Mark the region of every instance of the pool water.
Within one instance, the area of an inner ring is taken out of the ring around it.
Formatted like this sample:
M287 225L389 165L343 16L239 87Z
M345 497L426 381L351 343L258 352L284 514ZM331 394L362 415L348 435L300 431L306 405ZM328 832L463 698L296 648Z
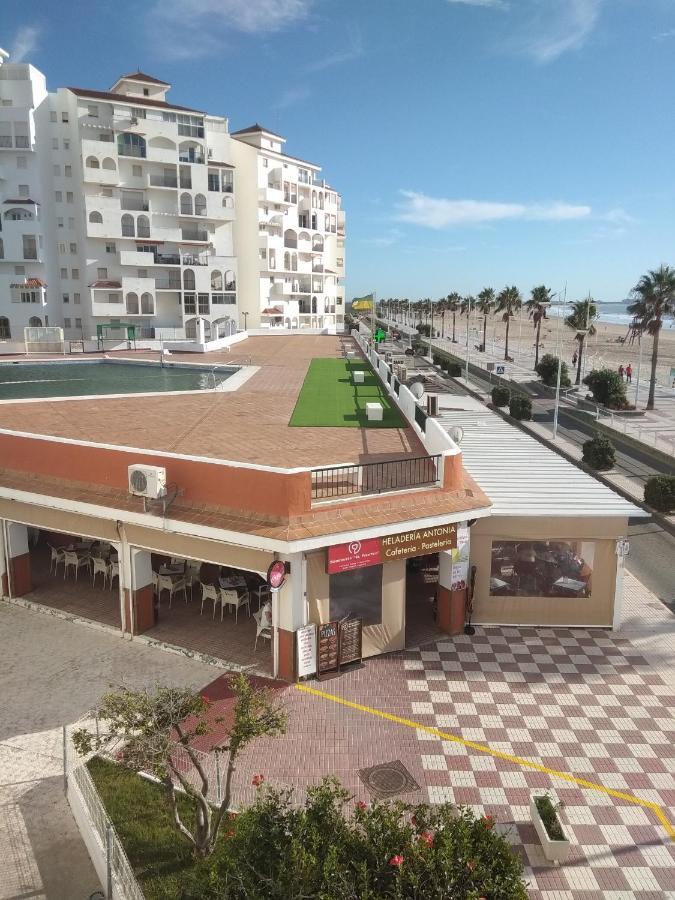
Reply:
M221 385L235 372L237 368L217 367L185 367L161 366L155 363L143 363L133 364L93 360L89 362L27 363L0 363L0 400L11 400L35 398L67 397L178 391L211 390Z

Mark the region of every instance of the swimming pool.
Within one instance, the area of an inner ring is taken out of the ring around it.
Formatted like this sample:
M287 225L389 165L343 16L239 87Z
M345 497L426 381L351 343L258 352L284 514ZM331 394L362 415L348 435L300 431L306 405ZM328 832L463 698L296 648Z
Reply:
M0 363L0 400L14 400L38 398L71 397L181 391L212 390L219 387L237 371L237 367L198 367L171 364L163 366L150 362L127 363L99 360L72 362L16 363Z

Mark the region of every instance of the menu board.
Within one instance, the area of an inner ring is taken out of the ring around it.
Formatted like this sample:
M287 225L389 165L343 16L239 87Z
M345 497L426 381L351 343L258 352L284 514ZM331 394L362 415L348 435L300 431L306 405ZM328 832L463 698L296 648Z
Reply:
M296 631L297 641L297 676L300 678L312 675L317 671L317 640L316 625L310 624Z
M362 659L362 620L358 618L354 618L345 620L340 623L339 659L340 666L345 665Z
M318 650L317 671L319 675L338 669L338 622L328 622L318 626Z

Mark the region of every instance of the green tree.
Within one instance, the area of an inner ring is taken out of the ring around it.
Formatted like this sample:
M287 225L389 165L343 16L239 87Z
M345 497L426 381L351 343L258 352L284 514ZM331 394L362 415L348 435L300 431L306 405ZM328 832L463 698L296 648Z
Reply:
M546 318L546 314L547 306L550 302L552 297L552 291L544 285L535 286L531 291L530 297L524 304L528 310L528 316L532 319L536 331L535 358L534 368L536 372L539 361L540 335L541 325L542 320Z
M446 298L448 311L452 313L452 343L456 343L456 315L460 308L461 296L456 292L452 292Z
M506 323L504 359L509 361L509 337L510 321L522 305L522 296L516 286L506 286L500 293L497 298L497 303L496 312L502 314L502 320Z
M236 698L231 726L225 743L217 748L228 755L223 801L215 810L208 800L209 776L194 746L195 740L214 733L223 720L209 715L209 700L189 689L159 686L153 691L120 689L104 695L97 710L98 720L104 727L95 734L83 727L72 736L79 753L87 754L112 738L122 739L123 745L117 756L121 764L134 771L146 771L156 776L163 786L174 826L179 834L190 844L196 856L205 857L212 853L221 824L231 804L233 779L239 754L258 737L282 735L286 729L288 717L269 691L255 687L242 673L230 678L229 685ZM195 803L196 813L192 829L182 818L177 803L175 780ZM200 786L196 789L176 759L176 746L182 747L191 763Z
M633 291L634 302L628 307L628 311L638 319L642 331L647 331L653 338L652 350L650 382L647 406L648 411L654 409L660 333L663 326L664 319L675 315L675 269L662 264L658 269L650 271L640 279Z
M599 434L584 442L582 448L582 460L592 468L599 471L605 471L613 468L615 461L615 450L613 445L608 438Z
M488 317L493 311L496 300L494 289L486 287L478 294L476 304L476 309L483 317L483 334L482 351L486 352L486 337L487 321Z
M627 407L625 383L617 371L607 369L593 370L583 379L583 383L587 385L591 391L595 401L613 409L623 409Z
M584 300L574 302L572 311L565 319L565 325L576 332L575 338L578 343L577 368L575 383L578 386L581 382L582 359L586 336L592 336L597 332L594 323L598 318L597 306L590 296Z
M541 378L543 383L548 386L554 387L557 385L557 381L559 358L551 354L545 354L539 362L536 368L536 372ZM566 363L563 360L560 364L561 375L560 382L561 387L569 387L571 383Z

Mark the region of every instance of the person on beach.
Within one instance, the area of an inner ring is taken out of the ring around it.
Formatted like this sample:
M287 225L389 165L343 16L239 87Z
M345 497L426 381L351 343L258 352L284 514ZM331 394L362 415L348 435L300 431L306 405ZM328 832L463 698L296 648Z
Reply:
M618 372L623 382L625 372L623 364L619 364Z
M627 383L632 383L632 365L629 363L626 368L626 371L625 369Z

